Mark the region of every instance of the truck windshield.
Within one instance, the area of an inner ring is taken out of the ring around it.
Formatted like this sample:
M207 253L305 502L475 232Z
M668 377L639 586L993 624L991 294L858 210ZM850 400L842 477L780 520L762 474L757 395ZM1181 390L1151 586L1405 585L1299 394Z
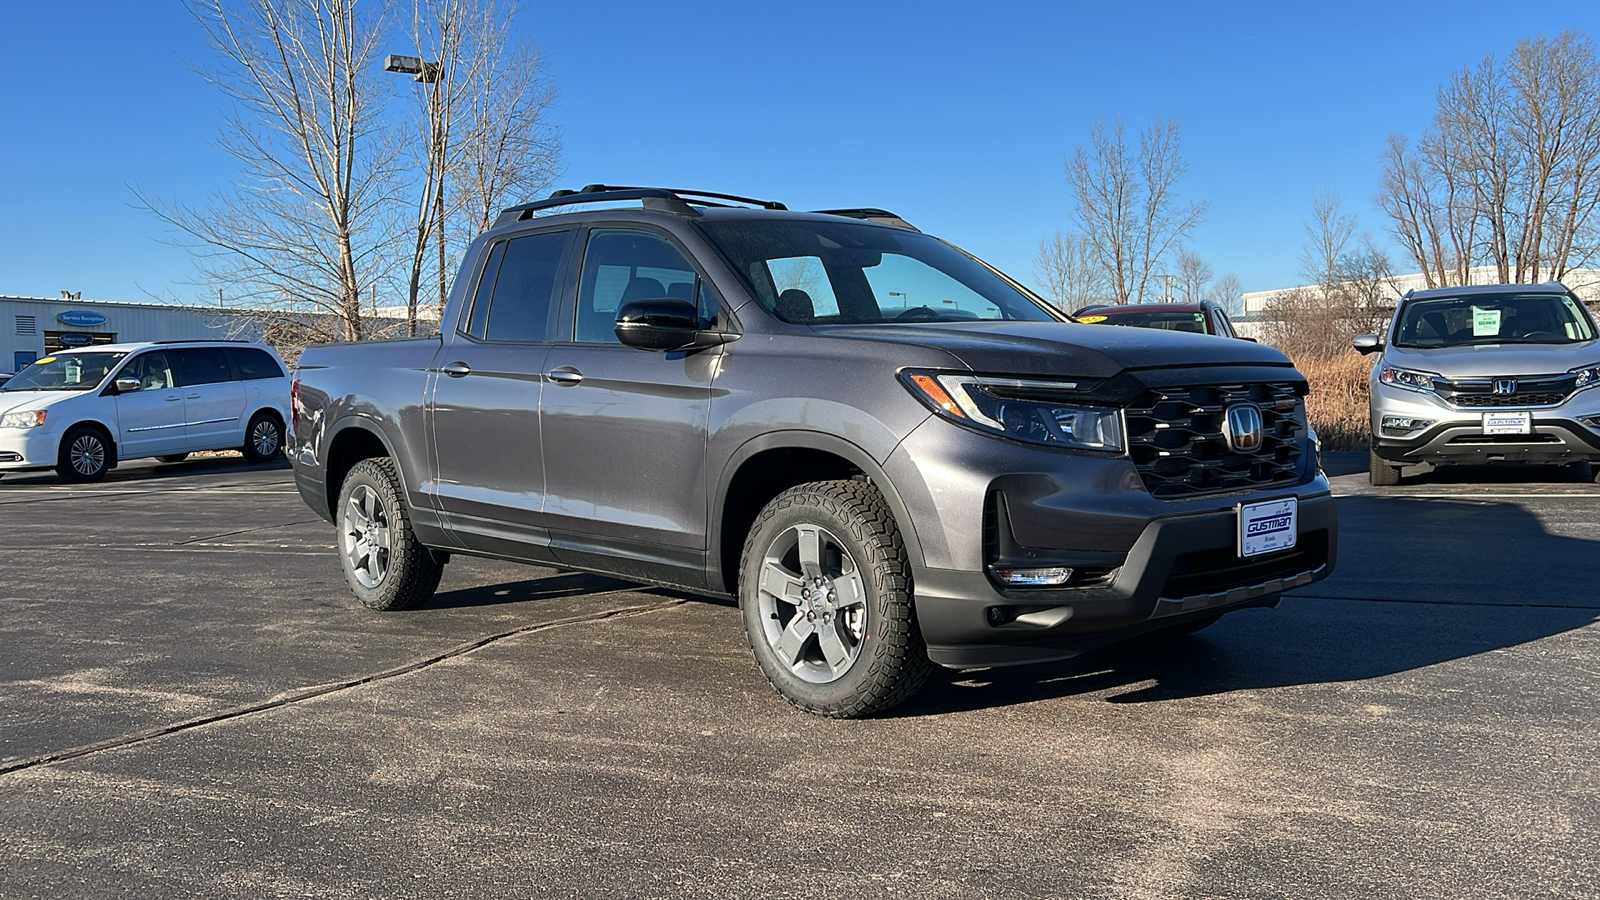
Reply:
M811 325L872 324L991 320L1064 321L1063 317L1031 298L972 257L939 240L920 233L871 224L803 219L758 221L725 218L697 223L746 281L762 306L787 323Z
M1595 336L1594 326L1586 312L1569 295L1549 293L1513 293L1509 292L1409 300L1398 312L1399 320L1394 342L1396 346L1422 349L1485 344L1567 344L1593 340Z
M97 387L126 354L119 352L78 352L74 353L62 353L38 359L4 384L0 391L86 391Z

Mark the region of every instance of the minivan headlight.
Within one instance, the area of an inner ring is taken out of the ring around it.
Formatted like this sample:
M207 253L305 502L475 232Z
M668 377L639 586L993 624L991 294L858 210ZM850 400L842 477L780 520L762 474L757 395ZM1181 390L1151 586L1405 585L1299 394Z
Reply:
M1574 389L1579 390L1600 385L1600 365L1571 370L1571 373L1576 375Z
M1379 370L1379 378L1382 383L1410 390L1433 393L1434 381L1438 376L1432 373L1412 370L1385 364Z
M17 428L29 428L43 425L47 416L47 410L32 410L7 413L0 417L0 427Z
M1080 382L1002 378L926 370L905 370L899 374L904 385L933 411L948 420L985 433L1046 446L1122 453L1126 445L1121 409L1084 404L1076 400L1051 396L1083 390Z

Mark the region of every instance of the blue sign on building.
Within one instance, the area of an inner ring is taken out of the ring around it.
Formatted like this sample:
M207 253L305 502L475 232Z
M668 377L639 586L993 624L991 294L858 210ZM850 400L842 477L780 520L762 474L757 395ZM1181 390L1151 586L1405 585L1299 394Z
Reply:
M68 347L75 347L86 346L92 343L93 339L89 334L83 333L62 333L57 338L62 345Z
M90 327L105 324L107 320L106 316L98 313L86 311L70 311L59 314L56 318L59 323L82 327Z

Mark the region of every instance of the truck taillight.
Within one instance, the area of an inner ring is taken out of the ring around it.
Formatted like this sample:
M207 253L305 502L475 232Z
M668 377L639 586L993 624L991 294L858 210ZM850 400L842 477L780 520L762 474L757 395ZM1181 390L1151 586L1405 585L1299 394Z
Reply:
M296 424L300 416L300 407L298 401L298 396L300 385L300 375L297 369L291 376L290 405L291 429Z

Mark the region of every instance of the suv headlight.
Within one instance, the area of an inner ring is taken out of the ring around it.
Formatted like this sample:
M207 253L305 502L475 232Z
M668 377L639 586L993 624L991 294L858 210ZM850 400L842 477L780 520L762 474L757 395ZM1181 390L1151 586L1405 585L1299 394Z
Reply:
M1572 370L1570 374L1576 374L1576 379L1574 389L1579 390L1600 385L1600 365L1586 367Z
M1087 405L1057 396L1082 390L1082 384L1077 382L1013 379L924 370L904 370L899 375L906 387L936 413L950 421L985 433L1046 446L1122 453L1126 445L1121 409Z
M0 427L15 428L29 428L43 425L47 416L47 410L33 410L7 413L0 417Z
M1438 376L1432 373L1412 370L1385 364L1379 368L1379 378L1382 383L1406 389L1429 393L1433 393L1434 381Z

